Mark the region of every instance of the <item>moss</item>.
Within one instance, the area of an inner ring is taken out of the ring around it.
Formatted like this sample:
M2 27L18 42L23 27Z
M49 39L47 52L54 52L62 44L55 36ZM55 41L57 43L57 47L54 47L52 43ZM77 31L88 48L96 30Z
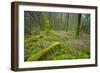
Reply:
M80 59L89 58L90 56L90 51L89 47L90 48L88 35L87 34L83 34L79 35L82 37L76 39L73 34L75 32L71 32L57 31L53 31L53 30L47 35L46 36L44 31L41 31L39 35L33 35L29 38L25 38L25 61L44 60L58 60L73 59ZM55 46L48 49L49 46L55 43L56 42L60 42L60 45ZM67 40L66 38L67 36Z
M37 60L43 55L49 51L54 47L61 44L59 43L61 42L56 42L52 44L46 48L41 50L35 54L31 56L31 57L26 60L28 61L33 61Z

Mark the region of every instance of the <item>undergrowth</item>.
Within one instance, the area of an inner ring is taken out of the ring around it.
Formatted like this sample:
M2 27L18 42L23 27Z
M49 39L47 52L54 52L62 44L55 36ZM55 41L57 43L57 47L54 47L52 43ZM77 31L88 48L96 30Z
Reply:
M25 37L24 40L25 40L24 43L25 47L24 45L24 60L26 61L45 60L65 60L69 59L67 60L72 59L85 59L90 58L90 51L89 47L90 49L89 40L89 35L87 34L81 33L79 37L77 38L73 36L75 36L74 32L57 31L50 31L48 35L46 35L43 31L39 33L40 34L32 35L28 36L30 37ZM52 45L56 43L57 42L61 43L58 45L56 45L52 46ZM51 45L52 47L50 47Z

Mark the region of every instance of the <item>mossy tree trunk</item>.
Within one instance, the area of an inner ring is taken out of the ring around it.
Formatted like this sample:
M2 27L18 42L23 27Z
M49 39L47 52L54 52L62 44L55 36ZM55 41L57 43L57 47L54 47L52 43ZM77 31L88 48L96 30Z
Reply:
M80 29L81 23L81 16L83 15L79 14L78 15L78 24L76 30L76 37L79 37L80 33Z
M47 13L43 13L44 21L44 27L45 25L44 30L46 35L49 33L50 29L49 21L48 16L48 14Z

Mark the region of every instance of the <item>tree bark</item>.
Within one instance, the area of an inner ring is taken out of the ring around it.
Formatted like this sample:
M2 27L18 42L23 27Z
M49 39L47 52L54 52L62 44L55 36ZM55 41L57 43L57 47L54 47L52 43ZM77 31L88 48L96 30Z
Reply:
M81 14L78 14L78 23L76 31L76 37L79 37L80 33L80 29L81 21Z

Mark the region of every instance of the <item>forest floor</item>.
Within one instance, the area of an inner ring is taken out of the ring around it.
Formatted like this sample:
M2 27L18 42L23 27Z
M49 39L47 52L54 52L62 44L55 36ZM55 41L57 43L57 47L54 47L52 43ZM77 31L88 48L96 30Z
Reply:
M51 31L47 34L46 35L44 31L43 33L43 31L38 34L34 35L30 35L30 36L24 38L25 42L24 40L25 54L24 53L25 58L25 61L29 61L42 60L62 60L77 59L85 59L90 58L90 43L89 34L81 33L79 37L77 37L79 38L75 37L75 32L69 31L71 32L59 31L52 31L54 30Z

